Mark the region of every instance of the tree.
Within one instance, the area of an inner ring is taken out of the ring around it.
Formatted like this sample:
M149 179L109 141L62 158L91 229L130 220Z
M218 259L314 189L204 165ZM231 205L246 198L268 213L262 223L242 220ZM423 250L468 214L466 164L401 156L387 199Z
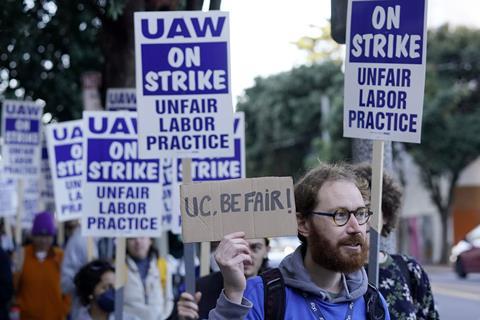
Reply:
M342 91L343 83L343 76L339 64L331 61L325 61L324 63L296 68L288 72L265 78L256 78L254 86L248 89L238 104L238 109L246 114L247 167L249 176L300 174L313 161L318 157L328 160L348 153L349 145L345 139L337 138L342 129L338 127L339 119L322 119L320 103L323 95L328 97L333 109L341 108L343 101ZM332 139L339 142L334 144L325 144L320 137L326 125L332 128ZM338 117L339 112L330 112L330 117Z
M103 56L99 48L95 46L96 36L101 24L92 11L89 1L11 1L2 1L2 9L0 19L0 46L1 50L0 61L0 92L4 97L11 98L40 99L46 102L45 111L53 114L60 119L66 119L79 118L81 114L81 94L80 75L83 71L99 69L103 61Z
M46 105L44 110L60 121L80 118L82 110L82 96L81 75L87 71L100 71L103 76L103 92L110 87L135 87L133 11L144 11L197 10L203 6L203 0L79 0L75 1L65 0L3 0L0 15L0 97L43 101ZM220 0L210 2L210 9L219 9Z
M407 149L421 169L422 180L428 189L432 200L439 212L443 228L442 234L443 246L441 261L447 262L449 245L448 240L448 220L450 216L454 189L462 170L480 155L480 63L478 59L478 53L480 49L480 31L466 28L452 28L446 25L437 29L431 30L428 35L427 64L427 71L422 130L422 143L418 145L412 144L406 144ZM441 186L446 183L446 190Z

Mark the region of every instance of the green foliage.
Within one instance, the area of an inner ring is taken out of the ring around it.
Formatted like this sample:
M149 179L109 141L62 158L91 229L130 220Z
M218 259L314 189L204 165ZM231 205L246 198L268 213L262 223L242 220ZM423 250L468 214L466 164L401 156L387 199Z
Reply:
M193 0L146 1L142 0L1 0L0 23L0 99L15 99L38 100L45 102L44 111L51 113L53 117L60 121L80 118L83 109L81 77L84 72L97 71L103 74L102 92L111 85L128 86L134 82L132 55L134 51L133 44L133 22L132 17L134 11L150 11L185 10Z
M444 228L442 237L443 241L442 261L446 263L448 254L447 233L447 222L450 215L454 188L461 172L466 166L479 157L480 153L480 63L478 59L478 53L480 49L480 30L463 28L451 28L446 25L429 32L427 54L427 71L422 130L422 141L420 145L410 144L406 145L407 149L421 169L422 180L429 190L431 198L439 211ZM442 193L442 184L447 181L447 193Z
M408 144L407 148L417 162L423 169L424 174L430 176L425 178L431 180L445 175L451 179L458 176L463 169L480 155L480 63L478 59L478 53L480 49L480 31L466 28L451 28L446 25L429 32L428 38L427 61L427 73L422 132L422 144L418 145ZM447 208L450 204L451 199L445 199L442 205Z
M343 75L338 64L328 61L321 64L316 64L309 66L302 66L293 70L266 78L257 78L253 87L246 90L245 95L238 105L238 109L246 113L247 167L249 176L276 175L297 175L302 173L306 167L318 158L329 160L349 153L349 144L338 137L342 129L338 127L338 112L343 103ZM321 112L321 99L324 94L330 98L331 108L329 119L322 119ZM329 130L333 140L339 143L326 144L320 139L323 130Z
M95 70L100 70L103 62L103 56L97 44L97 34L102 25L98 15L104 12L104 8L93 1L81 0L77 1L61 0L55 1L39 0L35 1L3 0L0 16L0 94L5 98L40 99L46 102L45 111L50 113L58 119L63 120L81 117L82 103L80 76L84 71Z

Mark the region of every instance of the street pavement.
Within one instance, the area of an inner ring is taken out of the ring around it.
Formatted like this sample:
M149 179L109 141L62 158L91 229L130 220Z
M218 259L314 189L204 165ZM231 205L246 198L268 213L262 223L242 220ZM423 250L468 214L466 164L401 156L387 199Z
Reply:
M424 266L428 273L431 283L435 299L441 320L480 320L480 274L469 274L466 279L461 279L453 272L453 268L449 266Z

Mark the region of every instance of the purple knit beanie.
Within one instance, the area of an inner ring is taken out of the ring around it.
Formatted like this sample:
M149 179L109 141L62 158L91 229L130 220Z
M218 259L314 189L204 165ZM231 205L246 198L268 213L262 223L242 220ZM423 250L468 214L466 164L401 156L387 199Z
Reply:
M46 212L41 212L36 215L33 222L32 232L31 232L33 236L41 235L45 235L54 236L56 232L52 213Z

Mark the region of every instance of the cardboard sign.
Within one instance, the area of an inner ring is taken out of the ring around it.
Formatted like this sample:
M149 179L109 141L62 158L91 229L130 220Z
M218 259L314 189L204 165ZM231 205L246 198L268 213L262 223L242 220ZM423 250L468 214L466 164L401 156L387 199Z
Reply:
M229 33L228 12L177 11L173 12L135 12L136 81L139 129L139 154L146 157L228 157L233 155L232 131L233 109L231 94L229 59Z
M353 0L349 2L347 25L344 104L344 136L346 137L419 143L421 138L421 130L426 64L426 19L427 5L426 0L411 1L407 0L393 0L389 1L373 0Z
M43 108L31 101L20 101L6 100L3 102L2 117L2 135L4 142L2 150L3 177L7 178L38 178L40 173L41 135L41 119Z
M83 116L85 165L83 173L83 202L82 235L89 236L124 237L147 236L158 237L162 230L161 222L162 176L160 161L156 159L141 159L138 154L137 121L135 112L84 112Z
M137 107L136 94L136 88L108 88L106 94L106 111L136 111Z
M65 221L82 218L82 174L84 169L83 144L83 137L82 120L76 120L47 125L46 130L50 163L54 186L54 191L56 207L56 218L60 221Z
M243 112L234 113L233 131L234 129L234 144L235 148L233 157L194 158L192 160L192 181L196 182L209 181L218 181L222 180L246 178L245 128ZM174 181L173 196L173 210L174 216L171 231L176 234L181 233L180 203L179 186L182 181L182 171L181 160L177 160L177 175Z
M182 220L182 235L184 242L218 241L222 239L224 235L236 231L244 231L247 238L258 238L276 236L288 236L297 234L296 212L295 207L292 177L266 177L262 178L239 179L222 181L187 184L180 187Z
M46 139L46 134L45 129L42 132L42 138L41 161L41 172L39 185L40 191L40 200L42 203L42 208L50 212L54 212L55 210L54 192L53 187L53 182L50 167L48 153L48 149Z
M16 181L12 179L6 179L0 178L0 216L15 216L18 204L18 200L16 190Z

